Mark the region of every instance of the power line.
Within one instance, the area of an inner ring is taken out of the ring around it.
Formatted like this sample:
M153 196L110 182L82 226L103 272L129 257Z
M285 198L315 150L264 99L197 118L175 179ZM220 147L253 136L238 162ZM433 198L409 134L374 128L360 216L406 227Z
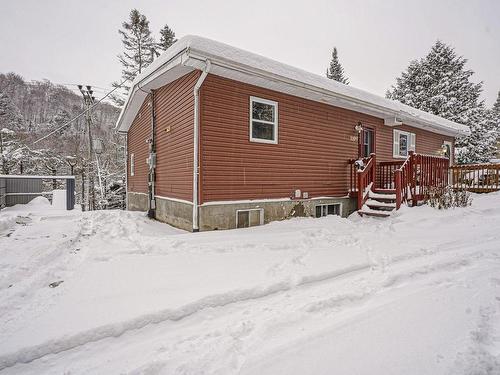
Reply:
M82 112L68 121L64 124L40 138L31 143L31 147L38 143L56 133L66 127L73 122L81 117L86 114L108 97L115 91L119 88L122 87L125 82L129 80L129 78L125 78L122 82L111 90L104 96L100 99L96 101ZM29 149L29 146L23 146L7 154L6 156L10 156L26 148Z
M122 86L128 79L124 79L118 86L114 88L110 91L103 97L100 99L96 101L90 106L82 112L67 122L51 132L33 142L32 145L34 145L50 136L64 128L74 121L86 114L86 113L90 111L110 95L116 90Z

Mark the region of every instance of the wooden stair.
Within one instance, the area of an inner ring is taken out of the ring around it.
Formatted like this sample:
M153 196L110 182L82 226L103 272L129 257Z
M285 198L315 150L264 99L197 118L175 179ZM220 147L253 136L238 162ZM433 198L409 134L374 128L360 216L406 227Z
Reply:
M374 191L370 190L368 193L368 198L362 208L358 212L359 215L364 216L380 217L383 218L390 216L392 212L396 210L396 194L395 190L391 189L379 189Z

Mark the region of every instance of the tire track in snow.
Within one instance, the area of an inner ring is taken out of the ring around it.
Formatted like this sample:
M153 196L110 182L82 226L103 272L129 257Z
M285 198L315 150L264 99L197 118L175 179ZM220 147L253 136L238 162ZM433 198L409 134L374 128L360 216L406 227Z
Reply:
M312 285L321 282L350 277L364 271L372 271L372 264L367 263L356 266L314 275L305 275L295 280L286 280L263 287L240 290L209 296L175 309L166 309L156 312L142 315L131 320L105 325L73 335L47 341L38 345L25 348L9 354L0 356L0 370L13 366L18 363L28 363L50 354L55 354L90 343L113 337L118 337L129 331L138 330L153 324L157 324L167 321L179 321L202 310L210 308L218 308L242 302L264 298L275 294L289 291L299 287ZM390 277L378 288L360 293L352 293L331 298L306 307L306 311L313 312L343 302L355 302L368 297L383 288L391 287L405 280L405 273ZM463 260L456 262L446 262L440 265L427 266L410 274L407 279L419 275L423 275L444 270L454 270L470 264L470 261Z

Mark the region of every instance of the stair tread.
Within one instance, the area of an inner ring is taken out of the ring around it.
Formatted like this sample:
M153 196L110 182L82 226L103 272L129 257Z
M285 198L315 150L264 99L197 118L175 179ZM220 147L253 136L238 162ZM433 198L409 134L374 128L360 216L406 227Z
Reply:
M387 202L379 201L375 199L369 199L366 201L366 205L370 207L376 207L395 208L396 206L396 204L392 202Z
M369 194L369 198L382 199L396 199L396 194L377 193L376 193L370 190Z
M357 212L361 215L375 216L382 217L386 217L390 216L392 211L386 211L376 210L372 209L366 205L365 205Z
M389 217L391 214L389 212L370 210L361 209L363 210L358 211L358 212L361 216L365 215L369 216L382 217Z

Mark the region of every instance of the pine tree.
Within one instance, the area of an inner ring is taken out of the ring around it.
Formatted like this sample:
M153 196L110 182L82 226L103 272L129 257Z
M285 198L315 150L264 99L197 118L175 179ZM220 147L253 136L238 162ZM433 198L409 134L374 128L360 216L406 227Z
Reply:
M494 113L498 115L500 118L500 92L499 90L496 102L494 104L492 109Z
M163 51L167 50L170 46L176 42L177 40L175 37L175 33L166 23L165 25L160 31L160 40L158 44L157 42L157 50Z
M500 159L500 90L498 93L497 99L493 106L491 110L493 116L496 123L495 125L496 133L496 149L495 151L496 155L495 155L497 159Z
M118 56L119 60L123 67L122 72L122 79L127 80L122 86L127 93L130 88L130 84L139 73L140 73L152 62L154 57L155 43L154 39L149 28L149 22L144 14L143 16L137 9L133 9L130 13L129 20L122 23L123 29L119 30L124 48L124 52ZM116 104L123 104L123 100L115 97ZM116 82L112 85L117 88L120 84Z
M472 135L457 140L456 147L458 151L458 161L467 163L483 161L491 155L491 121L490 112L485 109L484 102L480 100L480 94L482 90L482 82L474 83L470 80L475 72L465 67L467 60L461 56L458 56L452 47L438 40L432 47L430 52L423 58L411 62L407 69L396 80L396 84L385 94L388 98L396 100L408 105L462 124L469 125Z
M344 70L340 62L339 61L337 48L335 46L333 49L332 55L332 59L330 63L329 68L327 68L326 75L329 79L332 79L344 84L349 84L349 81L347 77L345 77Z

